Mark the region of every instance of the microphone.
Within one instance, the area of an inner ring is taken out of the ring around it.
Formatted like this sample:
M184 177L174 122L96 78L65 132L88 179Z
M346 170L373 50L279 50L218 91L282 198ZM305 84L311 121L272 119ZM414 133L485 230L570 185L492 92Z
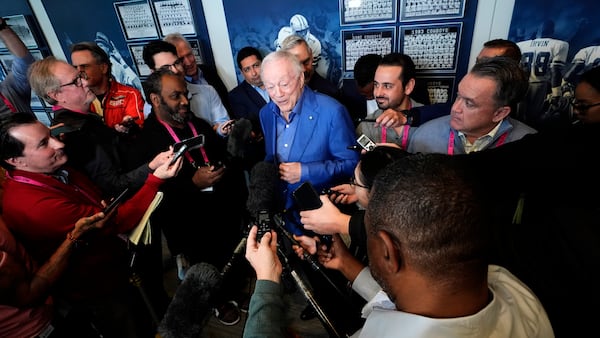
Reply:
M205 263L197 263L189 268L182 282L178 287L171 302L168 307L164 316L158 328L158 332L162 338L186 338L199 337L205 325L205 321L212 312L212 295L216 294L221 284L222 279L221 274L215 266Z
M245 157L246 151L246 145L250 137L252 130L252 124L250 120L243 118L239 118L233 125L227 141L227 150L232 157L242 158Z
M267 211L271 213L276 209L276 194L279 177L278 167L274 163L263 161L255 164L250 173L248 192L248 196L246 206L249 212L254 216L263 211Z

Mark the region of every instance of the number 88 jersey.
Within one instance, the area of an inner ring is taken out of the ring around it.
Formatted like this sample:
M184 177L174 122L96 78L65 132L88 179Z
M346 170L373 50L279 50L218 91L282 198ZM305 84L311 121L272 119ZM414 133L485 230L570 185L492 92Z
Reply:
M521 50L522 56L522 64L525 69L530 75L529 82L551 82L551 69L557 67L562 70L566 62L569 46L568 42L551 38L537 38L535 39L518 42L517 44Z

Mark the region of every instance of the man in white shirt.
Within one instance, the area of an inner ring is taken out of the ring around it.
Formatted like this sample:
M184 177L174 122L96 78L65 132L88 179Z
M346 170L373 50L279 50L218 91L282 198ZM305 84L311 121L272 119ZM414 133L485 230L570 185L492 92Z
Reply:
M449 156L442 154L416 154L404 158L383 169L376 178L365 217L370 271L366 267L353 280L353 288L370 300L363 309L364 326L352 337L554 337L553 330L542 304L529 288L504 268L488 264L487 255L490 246L492 222L488 204L467 156ZM282 266L277 256L277 234L273 232L263 235L260 243L256 242L256 226L248 237L246 257L257 273L257 283L251 302L244 337L277 337L284 324L280 285ZM332 256L337 255L340 245L334 240L333 248L328 252ZM269 325L265 325L260 320L268 320Z

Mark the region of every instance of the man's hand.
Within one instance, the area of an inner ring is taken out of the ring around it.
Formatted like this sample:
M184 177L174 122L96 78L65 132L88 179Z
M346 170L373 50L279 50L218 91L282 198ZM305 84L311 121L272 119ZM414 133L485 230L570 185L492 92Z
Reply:
M148 165L150 169L154 171L155 170L160 166L165 163L168 163L172 158L173 154L173 150L172 145L168 150L160 153L155 156Z
M222 167L216 170L214 166L202 166L197 169L192 179L193 183L199 188L204 189L212 186L221 180L225 172L225 167Z
M124 116L122 121L120 124L116 124L115 126L115 130L121 133L127 133L129 132L131 128L135 127L135 119L131 116L128 115Z
M329 235L337 233L348 233L348 227L350 216L344 214L330 201L326 195L321 195L320 198L323 204L320 208L312 210L301 211L300 213L301 219L300 220L306 230L310 230L323 235Z
M289 162L285 163L279 163L279 174L281 179L291 184L298 183L301 177L301 162Z
M182 166L183 161L183 157L181 157L172 165L170 165L170 158L169 158L157 168L154 170L153 175L161 179L166 179L171 178L177 175Z
M318 237L311 237L304 235L293 235L293 238L301 245L292 245L293 249L299 258L304 259L305 252L310 255L313 255L317 253Z
M320 263L327 268L338 270L350 281L354 281L364 266L363 264L350 253L342 239L337 233L333 237L332 246L327 250L319 249L318 254L318 258Z
M99 212L91 216L87 217L80 218L75 224L74 228L70 234L72 239L76 239L92 229L98 229L103 228L107 220L109 220L116 211L115 207L107 216L103 212Z
M269 280L280 284L282 269L282 265L277 256L277 234L274 230L266 233L265 232L259 244L256 240L257 226L253 226L250 231L247 239L245 256L256 272L257 280Z
M229 120L227 121L222 123L218 126L219 132L222 136L227 136L231 133L235 120Z
M330 196L331 201L337 204L351 204L357 202L358 200L357 196L356 196L354 187L348 183L339 185L337 185L329 189L336 193Z
M394 110L390 108L384 111L380 116L376 118L375 127L379 127L380 126L388 128L396 128L401 127L406 124L407 120L406 115L398 111Z

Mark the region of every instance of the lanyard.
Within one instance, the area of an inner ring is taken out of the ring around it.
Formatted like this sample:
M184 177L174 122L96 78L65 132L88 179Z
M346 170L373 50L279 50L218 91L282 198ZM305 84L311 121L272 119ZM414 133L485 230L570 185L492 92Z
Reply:
M449 156L454 154L454 143L455 135L454 133L451 129L450 132L447 151L448 151ZM508 131L506 131L498 138L498 142L496 143L496 147L501 146L505 141L507 137L508 133Z
M22 176L13 176L6 172L6 177L15 181L22 183L31 185L45 188L51 190L58 191L56 192L63 192L59 189L33 179ZM80 193L88 200L92 203L98 205L102 205L88 193L75 184L72 184L76 191Z
M17 110L13 104L1 93L0 94L0 99L1 97L7 107L13 112L17 112Z
M172 127L163 121L159 119L157 120L164 126L176 143L181 141L179 137L177 136ZM205 151L204 146L200 146L200 150L203 158L204 160L207 165L210 163L208 159L208 157ZM196 166L195 162L189 152L185 152L184 154L190 163L193 167L197 167ZM194 125L189 121L187 123L191 130L194 137L198 136L197 130L196 129Z

